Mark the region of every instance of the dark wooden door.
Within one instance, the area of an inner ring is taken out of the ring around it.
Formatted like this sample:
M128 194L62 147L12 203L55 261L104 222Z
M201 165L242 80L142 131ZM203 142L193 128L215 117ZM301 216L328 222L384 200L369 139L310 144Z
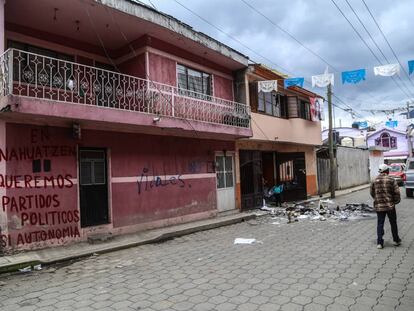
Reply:
M88 149L80 149L79 163L80 173L80 198L81 220L81 226L83 227L94 226L109 223L108 202L107 166L106 153L105 149Z

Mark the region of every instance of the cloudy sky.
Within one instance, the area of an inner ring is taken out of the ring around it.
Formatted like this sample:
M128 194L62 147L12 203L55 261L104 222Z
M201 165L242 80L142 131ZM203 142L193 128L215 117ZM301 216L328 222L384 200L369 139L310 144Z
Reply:
M343 108L352 107L357 115L356 120L367 120L375 123L387 119L384 113L373 115L363 109L387 109L406 106L407 100L414 100L414 73L410 81L402 70L399 78L380 77L373 74L373 66L381 65L335 6L334 1L358 31L383 64L396 63L396 59L374 22L362 0L207 0L141 0L146 4L154 6L159 10L173 16L190 25L196 30L203 32L247 55L255 62L262 63L292 76L304 76L309 82L312 75L323 73L327 65L321 59L310 52L276 26L279 26L328 63L330 72L335 72L334 94L340 99L334 98L334 104ZM413 20L414 0L364 0L408 74L407 61L414 60ZM367 68L367 80L355 85L342 85L340 78L340 71ZM336 126L349 126L353 120L350 114L340 109L335 108ZM376 47L346 1L348 1L388 60L388 62ZM185 8L194 12L221 30L237 39L237 42L207 23ZM316 91L325 97L324 90L320 89ZM312 87L307 83L306 88Z

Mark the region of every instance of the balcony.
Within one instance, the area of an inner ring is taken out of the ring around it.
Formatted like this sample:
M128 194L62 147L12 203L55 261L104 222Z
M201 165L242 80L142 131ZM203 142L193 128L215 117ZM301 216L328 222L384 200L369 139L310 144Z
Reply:
M153 81L59 59L52 58L15 49L9 49L0 56L0 94L4 97L10 95L20 101L14 111L23 114L33 114L88 121L96 121L128 124L153 128L158 127L204 132L227 134L236 137L246 137L251 135L250 124L250 107L243 104L185 90ZM162 118L163 122L155 123L155 121Z

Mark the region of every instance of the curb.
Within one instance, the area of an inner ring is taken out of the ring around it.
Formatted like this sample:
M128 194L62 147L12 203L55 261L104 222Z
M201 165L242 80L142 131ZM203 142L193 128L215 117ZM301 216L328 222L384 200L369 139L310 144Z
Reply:
M16 263L5 264L0 267L0 274L5 273L15 272L24 267L37 265L40 264L45 266L57 263L84 258L96 254L103 254L116 251L130 248L147 244L157 243L161 243L168 240L198 232L209 230L242 222L258 217L254 214L249 214L243 215L229 219L217 220L219 221L182 229L169 231L133 242L120 245L104 247L102 249L93 251L89 250L70 256L66 255L61 257L55 256L51 258L41 259L35 260L33 259Z
M346 195L359 191L364 190L370 187L370 184L366 184L362 186L360 186L357 188L350 188L341 190L337 190L335 191L340 191L343 193L337 194L336 193L336 197L338 197ZM301 204L306 203L317 201L323 199L330 199L329 194L330 193L326 194L321 195L323 196L312 198L298 202L297 203L297 204Z

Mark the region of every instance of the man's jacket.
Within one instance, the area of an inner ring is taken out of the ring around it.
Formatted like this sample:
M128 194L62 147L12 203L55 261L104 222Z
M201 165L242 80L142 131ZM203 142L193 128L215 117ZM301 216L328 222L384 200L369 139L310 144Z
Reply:
M371 184L370 193L374 200L374 207L377 212L388 211L394 209L396 204L400 203L400 191L397 182L393 178L389 176L385 173L381 173L381 174L377 176L375 180Z

